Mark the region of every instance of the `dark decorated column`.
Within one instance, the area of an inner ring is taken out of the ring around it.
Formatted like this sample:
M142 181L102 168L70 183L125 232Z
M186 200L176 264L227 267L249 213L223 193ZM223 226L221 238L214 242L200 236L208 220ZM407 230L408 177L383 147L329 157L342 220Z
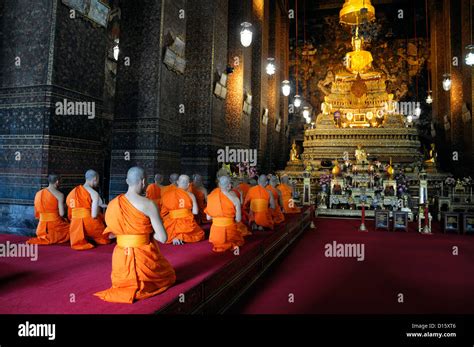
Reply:
M98 25L71 10L59 0L8 0L0 2L0 115L1 119L0 134L0 230L17 233L31 233L35 227L33 206L34 193L47 184L47 174L53 171L62 175L64 193L68 192L72 186L81 182L86 169L93 168L102 174L107 134L110 128L110 119L103 116L103 89L106 53L106 28ZM61 109L57 104L73 105L71 109Z
M127 170L134 165L144 166L151 182L155 173L169 174L173 172L181 172L180 158L181 152L181 125L184 109L184 76L181 70L172 68L164 63L165 50L173 44L177 37L186 43L186 20L189 16L185 8L186 0L142 0L138 1L121 1L122 17L116 93L116 102L113 134L110 194L111 198L125 191L126 187L125 179ZM173 48L181 58L188 58L181 49ZM188 74L190 70L189 61L184 72Z
M187 65L184 90L185 98L185 112L182 119L182 171L189 174L198 173L202 175L207 183L214 183L215 175L218 168L217 159L217 150L224 147L226 122L225 113L225 100L216 96L214 92L216 84L220 79L221 74L225 72L228 60L227 49L228 17L228 1L222 0L211 0L207 1L187 1L186 7L187 19L186 27L187 37L187 45L186 49Z

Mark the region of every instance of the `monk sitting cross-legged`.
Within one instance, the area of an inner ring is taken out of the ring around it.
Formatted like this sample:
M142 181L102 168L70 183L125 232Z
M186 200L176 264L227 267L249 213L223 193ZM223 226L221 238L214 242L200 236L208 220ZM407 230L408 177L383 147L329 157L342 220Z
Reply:
M172 174L171 174L169 179L170 183L168 186L163 186L161 190L161 194L162 200L167 191L172 191L176 189L177 189L177 183L179 176L178 174L174 173ZM169 211L164 207L163 206L162 202L161 201L160 212L161 218L163 218L167 215Z
M160 174L156 174L154 178L154 183L149 185L148 186L146 190L146 197L151 200L154 201L157 206L161 209L161 198L162 188L161 184L163 180L163 176Z
M164 226L168 234L168 238L167 243L172 243L175 245L181 245L185 242L198 242L204 239L204 232L195 221L194 216L198 214L198 207L195 195L188 191L190 178L185 175L181 175L178 180L178 187L172 190L168 190L162 197L162 202L163 210L170 211L164 218Z
M195 195L198 206L199 212L197 216L196 214L196 219L199 225L208 222L206 215L204 211L206 207L208 193L202 182L202 176L196 173L193 177L193 182L190 184L189 191Z
M295 205L295 203L293 199L293 190L289 183L289 176L285 175L281 177L281 183L277 188L281 191L282 195L282 201L283 205L282 206L284 210L284 213L289 214L296 213L300 213L301 209Z
M167 236L162 224L156 205L150 200L141 196L145 187L146 178L143 168L135 167L128 170L127 177L128 191L111 201L106 212L105 218L108 226L105 233L112 233L116 236L117 241L112 258L112 288L93 294L105 301L121 303L132 303L137 300L145 299L163 292L175 283L176 279L175 271L166 259L162 256L156 240L162 243L166 242Z
M37 192L34 201L35 217L39 219L39 223L36 232L37 237L27 241L28 244L33 244L46 245L62 243L69 241L69 223L65 220L63 218L66 214L64 202L64 195L58 190L60 177L55 174L50 174L48 177L49 186L48 187Z
M107 206L103 203L98 193L95 189L99 183L99 174L93 170L88 170L85 176L86 180L85 184L77 187L72 190L67 197L66 201L68 208L68 214L71 221L70 228L70 237L71 247L76 250L87 250L95 247L86 239L91 239L98 244L107 244L111 242L103 233L105 229L104 219L100 209Z
M208 198L208 204L205 211L209 220L213 219L210 233L209 240L213 245L213 252L223 252L237 248L244 244L244 239L237 225L241 220L241 205L239 199L231 191L231 185L229 177L223 176L219 178L219 187L212 191Z
M274 225L271 211L275 206L273 194L266 189L268 181L266 175L261 175L258 180L258 185L253 187L248 192L244 204L244 208L247 209L250 205L250 210L249 217L252 224L252 229L257 229L262 230L265 228L273 229Z
M244 237L252 235L252 234L248 228L249 221L249 217L247 212L243 208L242 209L244 200L243 196L243 192L239 189L238 179L232 179L231 181L232 187L234 187L231 192L232 193L237 197L241 206L241 215L242 213L241 221L237 223L237 227L240 231L242 235Z
M275 207L276 208L272 209L272 214L273 220L275 224L279 224L285 221L285 219L284 214L283 214L281 209L282 201L282 195L280 191L276 188L279 182L278 177L272 175L270 179L270 183L267 187L268 190L272 192L274 199L275 203Z

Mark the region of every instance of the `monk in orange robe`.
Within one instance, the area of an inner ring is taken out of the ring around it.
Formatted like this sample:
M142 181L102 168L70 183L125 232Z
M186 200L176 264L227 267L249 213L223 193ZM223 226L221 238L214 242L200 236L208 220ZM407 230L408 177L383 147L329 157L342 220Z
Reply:
M154 202L142 196L146 183L145 171L141 168L135 167L128 170L127 177L128 191L111 201L106 212L105 217L108 226L104 233L112 233L116 236L117 241L112 258L112 288L93 294L105 301L119 303L132 303L137 300L145 299L161 293L174 284L176 280L175 272L169 262L164 258L159 249L157 241L164 243L168 239L162 224L157 208Z
M237 186L243 194L243 199L245 199L248 192L248 190L252 187L248 184L248 180L247 178L243 178L241 183Z
M193 182L190 184L189 191L195 195L198 206L199 212L195 217L198 224L208 223L207 217L204 211L206 207L207 201L207 189L203 186L202 179L201 175L195 174L193 177Z
M178 174L174 173L172 175L171 173L169 180L170 184L167 186L163 186L161 190L161 199L163 199L163 197L166 193L167 191L171 191L177 189L177 183L179 176ZM161 207L160 214L161 218L164 219L164 218L169 212L165 207L164 208L161 200L161 204L160 209Z
M219 178L219 187L212 191L208 198L208 204L205 210L208 219L213 221L210 232L209 240L213 245L213 252L224 252L228 250L233 250L240 247L244 244L244 240L242 234L237 225L241 220L241 205L239 200L235 195L231 193L231 183L229 177L223 176Z
M27 241L28 244L49 245L63 243L69 241L69 223L63 218L66 213L64 202L64 195L58 190L60 177L55 174L50 174L48 177L48 187L36 193L34 201L34 206L35 216L39 221L36 232L37 237Z
M282 195L280 191L275 187L277 187L279 182L277 177L273 175L272 175L270 179L270 183L267 187L268 190L272 192L274 199L275 203L275 207L272 211L272 217L275 224L279 224L284 222L285 220L284 214L283 214L281 209L282 199Z
M275 208L275 204L273 194L266 189L268 182L267 176L261 175L259 178L257 186L253 187L249 190L244 202L244 208L248 209L250 205L250 211L249 215L253 230L256 229L262 230L265 228L273 229L274 225L271 209Z
M185 242L198 242L204 239L205 233L196 222L194 216L198 214L198 207L196 197L192 193L188 191L190 180L189 176L181 175L178 180L178 186L176 189L168 190L162 197L162 205L164 210L168 211L168 213L164 218L164 226L168 234L168 238L167 243L172 243L175 245L181 245Z
M280 191L282 195L282 206L284 210L284 213L288 214L299 213L301 212L301 208L297 207L293 199L293 188L290 186L289 181L289 176L285 175L281 177L281 184L277 187Z
M161 184L163 180L163 176L160 174L156 174L154 178L154 183L149 185L148 186L146 190L146 197L151 200L154 201L157 206L161 209L161 194L162 188L163 188Z
M94 245L88 242L88 239L93 241L97 244L106 244L110 243L109 238L103 234L105 227L104 218L101 209L106 207L95 188L99 185L99 174L93 170L88 170L85 175L86 181L84 185L78 186L71 191L67 197L66 201L68 208L68 214L71 221L70 228L70 237L71 247L76 250L86 250L94 248Z
M247 212L242 208L243 206L244 199L243 198L243 192L238 188L239 186L238 182L235 178L234 180L231 180L233 188L231 191L231 193L235 194L239 201L241 206L241 221L237 223L237 226L241 233L244 237L252 235L252 234L248 228L249 221L249 217Z

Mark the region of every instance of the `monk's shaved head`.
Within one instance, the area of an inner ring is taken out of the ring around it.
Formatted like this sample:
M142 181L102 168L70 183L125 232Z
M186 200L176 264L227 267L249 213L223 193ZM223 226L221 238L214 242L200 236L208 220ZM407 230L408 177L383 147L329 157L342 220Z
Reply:
M198 174L194 174L193 177L193 182L202 182L202 176Z
M163 176L160 174L155 174L154 179L155 183L158 184L162 183L163 179Z
M258 179L258 184L264 186L266 186L268 182L268 179L266 175L260 175Z
M91 181L96 178L98 179L99 178L99 174L95 171L91 169L85 173L85 177L86 181Z
M143 168L139 167L133 167L128 170L127 175L127 184L131 186L134 186L142 182L145 178L145 171Z
M257 185L257 181L255 179L251 179L250 178L249 183L251 186L256 186Z
M226 192L230 191L231 186L230 185L231 181L229 177L227 176L223 176L218 179L219 188L222 190Z
M172 174L171 174L169 179L171 184L176 184L176 183L178 180L180 176L178 175L180 174L174 173Z
M281 182L284 184L289 184L289 176L287 175L283 175L281 178Z
M184 190L188 189L190 181L190 177L186 175L180 175L177 182L179 188L184 189Z
M54 184L58 182L60 178L60 176L58 174L52 173L48 175L48 183L50 184Z
M275 187L279 184L279 180L277 176L273 175L272 174L270 181L271 185L274 187Z

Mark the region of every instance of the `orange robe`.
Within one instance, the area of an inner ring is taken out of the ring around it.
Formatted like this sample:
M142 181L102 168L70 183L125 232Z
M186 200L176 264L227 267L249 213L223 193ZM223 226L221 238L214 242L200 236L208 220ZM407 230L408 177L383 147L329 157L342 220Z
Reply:
M245 183L240 183L238 186L238 187L243 193L243 199L245 199L248 192L251 187L249 184Z
M148 186L146 190L146 197L149 199L154 201L155 203L160 209L161 211L161 191L162 191L161 187L154 183L149 185Z
M168 191L172 191L178 189L178 187L174 184L170 184L172 185L165 186L161 188L161 206L160 215L163 220L164 218L169 212L163 204L163 197Z
M168 238L167 243L171 243L176 238L185 242L198 242L204 239L205 233L196 222L192 213L192 201L188 192L177 187L176 189L168 190L162 197L163 210L169 211L164 218L164 226L168 234Z
M242 205L241 212L242 216L241 217L241 222L237 223L237 226L241 233L244 237L252 235L251 231L248 228L249 218L248 214L244 209ZM236 189L232 189L232 190L236 195L240 202L241 196L241 192Z
M205 194L191 183L189 186L189 191L193 193L195 195L197 202L199 210L199 213L195 217L198 224L208 223L207 217L205 212L204 211L206 207L206 203Z
M86 240L91 239L98 244L108 244L110 241L107 236L103 235L105 227L103 214L100 213L94 220L91 215L92 199L88 191L81 185L72 190L67 197L66 201L68 208L68 216L71 221L70 228L70 237L71 247L76 250L87 250L95 247Z
M280 184L277 188L279 189L282 194L282 198L283 204L284 213L290 214L293 213L300 213L301 209L293 202L292 189L291 187L285 184Z
M69 241L69 223L59 215L58 201L54 195L47 189L43 189L36 193L34 201L35 218L39 219L39 223L36 232L37 237L29 239L26 243L31 244L47 245L62 243Z
M279 224L285 221L285 219L284 215L281 210L281 208L279 204L279 200L278 191L277 189L270 185L268 185L267 188L268 189L272 192L274 199L275 203L275 207L272 211L272 217L275 224Z
M240 247L244 244L243 236L235 220L235 207L232 201L222 192L220 188L216 188L208 197L208 204L205 210L205 213L213 218L210 233L209 240L213 245L213 252L223 252Z
M250 222L254 222L258 225L266 228L273 229L274 224L272 216L272 212L269 206L270 200L270 193L264 188L259 185L250 188L245 199L244 206L246 210L250 204L250 211L249 216Z
M132 303L136 300L145 299L161 293L173 285L176 280L175 272L171 265L162 255L156 241L152 238L153 230L150 219L132 205L124 195L120 195L109 203L105 217L108 226L105 233L114 233L117 237L117 241L112 258L111 288L94 294L104 301L122 303Z

